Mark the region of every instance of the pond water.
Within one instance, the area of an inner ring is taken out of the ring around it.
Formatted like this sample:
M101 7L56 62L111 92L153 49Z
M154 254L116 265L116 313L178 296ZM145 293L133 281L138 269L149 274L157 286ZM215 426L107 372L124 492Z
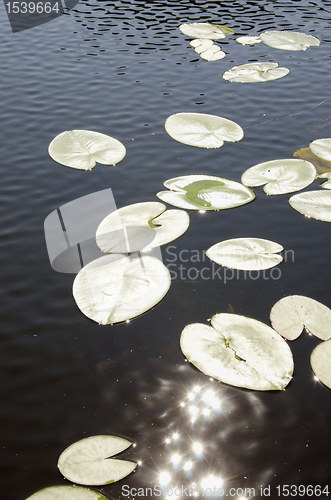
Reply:
M305 333L291 344L295 365L294 378L284 391L265 393L238 389L213 381L186 362L179 348L180 333L187 323L205 322L216 312L234 312L268 323L270 310L274 303L288 294L302 294L331 306L330 224L305 217L289 207L289 195L267 197L261 188L255 188L256 200L245 206L218 212L190 212L191 224L185 235L162 249L164 263L172 266L173 283L166 297L152 310L128 323L102 327L82 316L72 297L73 274L56 273L49 264L42 224L49 213L67 202L110 187L118 207L142 201L154 201L165 180L181 175L205 173L238 180L247 168L264 161L292 157L297 150L307 147L312 140L331 136L330 1L205 1L183 0L88 2L82 0L70 14L36 28L13 34L2 6L1 29L1 148L2 174L0 203L1 217L1 351L1 499L22 500L46 486L69 484L57 469L57 458L68 445L89 435L110 434L124 437L137 444L120 457L142 462L134 473L118 483L98 489L109 499L129 498L121 488L147 488L160 484L160 473L169 473L169 487L202 483L212 475L223 482L224 491L238 499L245 496L245 488L255 488L254 498L265 498L260 489L270 487L270 498L278 498L277 485L327 486L330 477L331 391L315 380L309 362L311 350L321 341ZM224 270L212 276L210 259L197 263L189 260L193 250L199 255L217 241L248 235L278 242L288 251L277 272L260 275L239 272L224 282ZM108 134L125 143L127 155L116 167L99 166L89 173L59 166L48 157L47 146L56 135L67 129L88 129ZM176 112L200 112L218 115L235 121L245 130L243 140L212 151L176 143L164 131L165 118ZM216 21L236 31L221 44L227 55L222 61L208 62L199 58L178 28L182 22ZM256 35L268 29L288 29L318 36L322 44L302 52L281 51L262 44L241 47L234 39L240 35ZM285 78L260 84L229 83L222 79L222 73L233 66L254 61L277 62L291 70ZM196 272L208 266L207 281ZM203 446L202 455L194 452L193 443ZM177 452L181 458L178 466L170 461ZM305 190L319 189L319 180Z

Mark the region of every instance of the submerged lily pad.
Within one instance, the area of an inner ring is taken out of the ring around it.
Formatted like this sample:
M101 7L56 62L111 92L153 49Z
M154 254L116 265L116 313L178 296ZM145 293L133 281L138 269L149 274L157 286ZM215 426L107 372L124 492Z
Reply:
M326 161L331 161L331 138L327 138L325 139L319 139L312 142L311 142L309 146L312 152L317 156L322 159Z
M197 210L218 210L237 207L245 204L251 201L255 198L255 193L250 189L235 181L216 176L202 175L190 175L169 179L163 185L172 191L162 191L156 194L162 201L181 208Z
M237 238L220 242L214 245L207 250L206 254L210 259L223 266L236 269L245 270L259 270L268 269L275 266L280 263L283 259L281 255L275 254L283 250L282 246L271 241L258 238Z
M326 173L319 175L316 178L318 179L325 178L328 180L324 182L320 185L323 188L327 189L331 189L331 172L326 172Z
M263 41L257 36L243 36L236 38L236 41L241 44L244 45L253 45L257 43L261 43Z
M305 327L309 333L323 340L328 340L331 336L331 332L330 328L331 322L331 311L329 308L317 301L308 297L296 295L287 296L278 301L272 308L270 314L270 320L273 327L280 335L289 340L293 340L299 337Z
M180 342L182 352L191 363L208 376L228 384L249 389L266 391L271 390L283 390L291 380L294 368L291 350L284 339L268 326L256 320L235 314L220 313L213 316L211 320L211 326L197 323L186 326L182 332Z
M179 26L179 28L183 34L191 37L203 39L209 39L214 40L226 38L226 34L224 32L227 28L217 25L206 22L204 23L186 23Z
M278 63L271 63L258 62L245 64L239 66L235 66L223 74L223 79L233 82L245 83L262 82L278 79L284 77L291 71L287 68L278 67Z
M267 31L259 35L261 39L266 45L275 48L285 50L290 50L295 51L306 50L310 46L320 46L320 41L316 37L302 33L289 31Z
M110 254L93 261L86 265L77 275L73 284L73 295L77 305L84 315L100 324L111 324L125 321L140 315L153 307L166 295L171 283L170 273L159 259L145 255L132 259L121 254Z
M305 147L307 148L302 148L296 151L293 155L295 157L308 161L314 165L316 169L317 173L321 174L326 172L331 171L331 161L322 160L322 159L317 156L311 151L309 147Z
M30 496L25 500L103 500L103 499L107 500L108 499L99 493L86 488L78 487L80 486L57 486L53 487L50 487L40 490L31 496Z
M115 482L127 476L136 468L137 463L129 461L109 458L127 449L132 443L125 439L114 436L102 435L88 437L81 440L68 447L60 456L58 462L58 467L63 476L75 483L86 485L103 485Z
M256 165L246 170L242 176L241 180L243 184L252 187L256 187L265 184L264 191L269 195L275 195L288 193L300 190L308 186L315 180L316 170L314 166L308 161L297 159L286 159L282 160L276 160L264 162Z
M327 222L331 222L331 191L321 191L310 191L302 193L292 196L289 200L290 205L296 210L304 215L308 217Z
M189 225L189 216L184 210L167 210L164 204L157 202L145 202L131 205L121 208L107 216L101 223L98 228L96 234L96 243L103 252L122 253L126 253L140 251L146 248L150 249L171 242L183 234L187 229Z
M243 130L239 125L232 121L218 116L199 113L179 113L170 116L165 123L165 129L170 136L177 141L188 145L205 148L218 148L222 146L225 141L235 142L240 141L243 137Z
M311 355L310 361L312 369L319 381L323 383L327 387L331 390L331 340L320 343L313 351Z
M91 170L97 162L108 165L115 165L125 157L126 150L123 144L119 141L107 135L93 131L83 130L70 130L62 133L55 137L49 146L49 154L53 160L68 167L84 170Z

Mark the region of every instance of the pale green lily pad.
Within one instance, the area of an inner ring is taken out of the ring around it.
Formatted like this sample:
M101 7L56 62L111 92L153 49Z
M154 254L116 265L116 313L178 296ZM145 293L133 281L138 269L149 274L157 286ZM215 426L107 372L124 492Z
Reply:
M211 320L211 326L196 323L186 326L182 332L180 342L182 352L193 365L208 376L228 384L249 389L265 391L272 390L283 390L291 380L294 367L292 353L285 340L270 327L256 320L235 314L220 313L213 316Z
M170 116L165 123L165 129L170 136L177 141L187 145L205 148L218 148L222 146L225 141L235 142L240 141L243 137L243 130L239 125L232 121L218 116L199 113L179 113Z
M68 167L84 170L90 170L95 166L96 162L108 165L115 165L125 157L126 150L123 144L119 141L105 134L87 130L70 130L62 133L55 137L49 146L49 154L53 160Z
M283 50L288 50L295 51L306 50L310 46L320 46L320 41L316 37L302 33L289 31L267 31L259 35L262 41L262 42L271 47Z
M255 198L255 193L250 189L235 181L216 176L202 175L189 175L170 179L164 182L164 186L171 190L169 191L162 191L156 194L161 200L172 205L185 209L202 210L218 210L232 208L243 205L251 201ZM195 184L196 193L192 197L192 185L197 182L202 184Z
M329 308L317 301L308 297L296 295L287 296L278 301L272 308L270 314L270 319L272 326L280 335L289 340L293 340L299 337L304 328L310 333L320 339L325 340L329 339L331 336L330 324L331 326L331 311Z
M327 222L331 222L331 191L321 191L310 191L293 195L289 200L290 205L296 210L304 215L308 217Z
M129 461L109 458L127 449L132 443L125 439L114 436L102 435L88 437L81 440L68 447L60 456L58 462L58 467L63 476L75 483L86 485L103 485L115 482L127 476L136 468L137 463Z
M259 43L263 42L262 41L258 36L243 36L236 38L236 42L237 42L243 45L253 45Z
M195 39L190 42L190 45L194 47L195 53L196 51L199 55L202 51L203 52L213 46L214 46L214 44L213 40L209 39Z
M55 486L42 489L27 498L26 500L104 500L108 499L101 494L86 488L84 488L77 486Z
M241 179L242 183L247 186L256 187L265 184L264 191L269 195L275 195L288 193L300 190L308 186L315 180L316 172L314 165L307 161L298 159L285 159L283 160L274 160L261 163L254 166L245 171Z
M183 34L191 37L203 39L209 39L214 40L221 39L225 38L224 28L207 22L205 23L186 23L179 26L179 28Z
M310 358L311 367L317 378L327 387L331 390L331 340L320 343L313 351Z
M206 255L212 260L218 264L227 267L242 270L259 270L268 269L277 265L283 260L282 256L276 253L283 251L283 247L277 243L271 241L258 238L237 238L220 242L214 245L207 250Z
M122 253L141 251L147 248L149 249L166 244L174 240L183 234L187 229L189 225L189 216L184 210L167 210L164 204L157 202L145 202L131 205L121 208L107 216L101 223L97 229L96 236L96 243L103 252Z
M263 82L278 79L284 77L291 71L287 68L278 67L278 63L271 63L258 62L245 64L239 66L235 66L223 74L223 79L233 82L246 83Z
M166 294L170 287L171 282L170 273L161 261L154 257L144 255L131 259L121 254L110 254L93 261L86 265L77 275L73 284L73 295L77 305L84 315L96 322L103 325L127 321L142 314L157 304Z
M322 174L315 177L318 179L325 178L328 180L324 182L319 186L326 189L331 189L331 172L327 172Z
M319 139L314 141L310 143L309 147L312 152L317 156L322 159L327 161L331 161L331 138L327 138L325 139Z
M224 51L223 52L219 46L213 45L213 46L206 50L200 53L200 57L208 61L212 61L219 60L223 59L226 55Z

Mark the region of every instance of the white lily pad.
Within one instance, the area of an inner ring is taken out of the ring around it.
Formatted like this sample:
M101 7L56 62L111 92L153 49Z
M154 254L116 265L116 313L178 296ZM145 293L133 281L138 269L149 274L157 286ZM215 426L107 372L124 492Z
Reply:
M277 265L283 260L283 256L276 254L284 249L282 246L271 241L258 238L237 238L220 242L214 245L207 250L206 254L210 259L223 266L241 270L259 270L268 269Z
M132 443L125 439L114 436L102 435L88 437L81 440L68 447L60 456L58 462L58 467L63 476L75 483L86 485L103 485L115 482L127 476L136 468L137 463L129 461L109 458L127 449Z
M258 62L245 64L239 66L235 66L223 74L223 79L233 82L247 83L262 82L278 79L283 77L287 75L290 71L288 68L278 67L278 63L273 63Z
M289 200L290 205L296 210L304 215L308 217L327 222L331 222L331 191L310 191L293 195Z
M161 200L172 205L185 209L202 210L218 210L232 208L243 205L251 201L255 198L255 193L250 189L235 181L216 176L202 175L189 175L170 179L164 182L164 186L170 189L170 191L162 191L156 194Z
M264 162L256 165L246 170L242 176L241 180L244 185L252 187L256 187L265 184L264 191L269 195L275 195L288 193L300 190L308 186L315 180L316 170L313 164L307 161L299 159L286 159L282 160L276 160Z
M123 144L119 141L105 134L87 130L70 130L62 133L55 137L49 146L49 154L53 160L68 167L84 170L90 170L95 166L96 162L108 165L115 165L125 157L126 150Z
M218 148L222 146L225 141L235 142L240 141L243 137L243 130L239 125L232 121L218 116L199 113L179 113L170 116L165 123L165 129L170 136L177 141L188 145L205 148Z
M253 45L257 43L261 43L263 41L258 37L260 36L242 36L237 38L236 37L236 42L237 42L243 45Z
M183 34L191 37L203 39L209 39L214 40L226 38L226 34L224 32L224 28L218 25L211 24L211 23L206 22L204 23L186 23L179 26L179 28Z
M310 46L320 46L320 41L316 37L302 33L289 31L267 31L259 35L262 41L262 42L271 47L283 50L288 50L295 51L306 50Z
M331 340L321 343L317 346L316 346L311 355L310 361L312 369L318 379L327 387L331 390Z
M77 275L73 284L73 295L78 307L87 317L100 324L111 324L125 321L140 315L153 307L166 295L171 283L170 273L160 260L154 257L144 255L131 259L121 254L110 254L93 261L86 265Z
M283 390L291 380L294 368L291 350L284 339L268 326L256 320L235 314L220 313L213 316L211 320L211 326L200 324L191 324L185 327L181 335L180 344L183 353L189 361L201 371L207 375L222 382L232 385L249 389L266 391L271 390Z
M190 45L194 47L195 53L196 51L199 55L202 51L203 52L213 46L214 46L214 44L213 40L209 39L195 39L190 42Z
M315 177L318 179L325 178L328 180L324 182L319 186L326 189L331 189L331 172L328 172L321 174Z
M27 498L26 500L103 500L103 499L107 500L108 499L99 493L86 488L78 487L80 486L55 486L42 489Z
M331 138L326 138L324 139L319 139L314 141L310 143L309 147L312 152L317 156L322 159L327 161L331 161Z
M138 203L121 208L107 216L101 223L98 228L96 234L96 243L103 252L122 253L126 253L140 251L146 248L154 248L170 242L182 235L187 229L189 225L189 216L184 210L167 210L164 204L157 202L146 202L144 203Z
M226 56L225 52L221 50L219 46L213 45L213 46L201 53L200 52L200 57L208 61L212 61L219 60L223 59Z
M273 327L280 335L289 340L293 340L299 337L304 328L310 333L322 340L328 340L331 336L331 332L330 328L331 322L331 310L327 307L319 302L311 298L299 295L287 296L278 301L272 308L270 314L270 320Z

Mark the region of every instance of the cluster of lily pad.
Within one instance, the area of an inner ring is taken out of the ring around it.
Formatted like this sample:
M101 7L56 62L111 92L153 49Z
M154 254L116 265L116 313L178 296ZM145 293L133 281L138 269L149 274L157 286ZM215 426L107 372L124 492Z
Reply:
M130 441L116 436L102 435L88 437L81 440L68 447L60 456L58 462L58 467L63 476L70 481L78 485L97 486L106 485L121 480L135 470L137 463L130 461L110 458L124 451L132 445ZM27 500L106 500L106 497L90 489L77 486L56 486L42 489L27 498Z
M233 35L234 31L230 28L213 23L206 22L202 23L186 23L179 26L180 30L186 35L195 38L189 43L199 55L204 59L210 61L219 60L224 58L226 54L213 41L223 39L228 35ZM294 51L305 50L311 46L319 46L320 42L316 37L302 33L287 31L267 31L257 36L243 36L236 38L237 42L243 45L252 45L263 42L264 44L277 49ZM223 73L223 79L233 82L247 83L250 82L261 82L278 79L286 76L289 72L289 68L279 68L277 63L273 63L256 62L233 67Z

